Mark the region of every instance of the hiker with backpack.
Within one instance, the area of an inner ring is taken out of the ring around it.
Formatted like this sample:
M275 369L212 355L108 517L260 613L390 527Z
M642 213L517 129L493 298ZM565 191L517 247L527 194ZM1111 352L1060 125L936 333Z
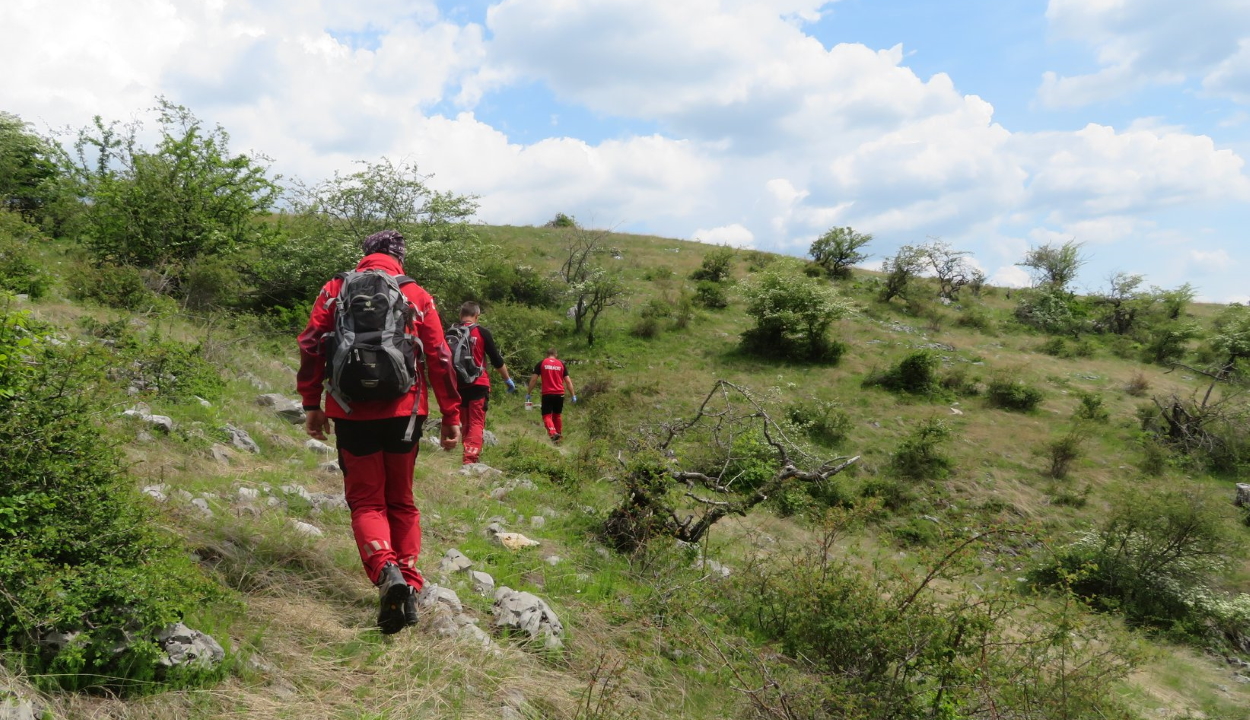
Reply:
M489 330L477 324L481 314L479 303L467 301L461 305L459 321L448 328L446 336L458 378L461 401L462 462L467 465L477 463L482 449L485 426L486 413L489 408L490 380L485 364L487 358L503 378L509 393L516 393L515 384Z
M559 444L563 435L562 413L566 389L573 403L577 404L577 396L565 365L558 357L556 349L548 348L545 359L537 364L529 383L526 399L526 408L532 407L532 394L535 386L541 382L541 410L543 422L550 439Z
M432 296L402 272L406 244L401 233L391 230L372 234L363 241L364 256L354 270L338 274L323 287L312 307L309 323L298 339L302 363L296 381L306 415L306 433L322 441L333 426L353 532L367 576L379 587L380 607L377 623L383 634L393 634L418 621L415 595L425 581L416 566L421 544L420 517L413 495L413 472L424 422L428 413L428 384L432 387L442 415L440 445L451 451L460 440L460 403L455 372ZM323 387L327 395L325 409L321 407Z

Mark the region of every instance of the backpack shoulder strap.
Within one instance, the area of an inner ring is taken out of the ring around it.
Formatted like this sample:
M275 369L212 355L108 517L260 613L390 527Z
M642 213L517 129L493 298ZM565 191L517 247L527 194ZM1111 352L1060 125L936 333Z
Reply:
M405 275L397 275L399 276L394 276L398 285L402 287L403 286L409 284L416 284L416 281L409 277Z

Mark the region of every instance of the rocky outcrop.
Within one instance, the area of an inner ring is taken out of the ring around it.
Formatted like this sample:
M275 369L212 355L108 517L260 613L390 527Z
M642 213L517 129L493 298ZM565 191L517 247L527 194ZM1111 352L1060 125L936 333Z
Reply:
M492 609L495 618L494 625L498 629L516 631L528 637L529 641L546 649L559 650L563 648L563 627L556 614L544 600L530 593L519 591L503 586L495 591L495 601Z
M278 417L292 424L303 424L307 418L301 404L278 393L267 393L258 396L256 401L259 406L271 408Z
M210 636L197 630L191 629L181 622L167 627L157 635L157 642L165 654L158 662L165 667L184 666L210 668L224 660L225 652L217 641Z
M1236 483L1236 496L1234 502L1236 506L1250 508L1250 483Z
M250 436L247 432L232 425L227 425L223 428L230 437L231 443L236 449L255 454L260 453L260 448Z
M141 403L121 413L123 416L137 419L153 429L166 433L172 432L174 425L173 420L167 416L152 414L149 407L145 404Z

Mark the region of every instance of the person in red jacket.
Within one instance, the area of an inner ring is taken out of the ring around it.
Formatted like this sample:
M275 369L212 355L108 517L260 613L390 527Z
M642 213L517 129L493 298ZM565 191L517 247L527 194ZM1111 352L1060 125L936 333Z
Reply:
M419 353L413 388L397 399L352 402L348 409L328 394L324 411L321 406L327 368L324 339L335 330L335 311L343 279L336 277L325 284L315 301L307 327L298 337L301 361L296 383L307 415L306 434L324 441L332 420L354 537L367 575L379 588L381 607L377 623L384 634L392 634L417 621L415 595L424 584L416 565L421 546L420 517L413 495L413 473L420 435L428 409L427 379L434 392L442 415L441 446L451 451L460 440L460 399L450 353L432 296L414 282L404 282L399 288L414 312L413 326L408 328L423 344L424 360ZM405 247L403 235L393 230L372 234L363 241L364 256L355 270L379 269L393 276L402 276Z
M526 401L527 407L532 406L532 391L541 380L541 410L543 422L552 441L558 443L562 438L563 427L562 422L562 413L566 389L574 404L578 400L565 364L557 358L557 351L553 348L549 348L545 359L536 365L528 387Z
M469 328L474 362L483 372L472 384L460 383L459 388L461 399L461 428L463 443L463 464L477 463L482 449L486 415L488 409L491 384L485 362L489 359L492 366L501 374L510 393L516 393L515 384L489 330L477 324L481 314L479 303L468 301L461 305L459 325Z

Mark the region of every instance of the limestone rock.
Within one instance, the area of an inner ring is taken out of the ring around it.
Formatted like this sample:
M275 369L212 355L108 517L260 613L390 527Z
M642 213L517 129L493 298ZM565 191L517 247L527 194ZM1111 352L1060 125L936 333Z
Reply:
M22 695L17 689L0 682L0 720L39 720L46 716L43 707L31 699Z
M258 500L261 494L259 490L255 488L243 487L239 487L237 493L238 501L247 503L251 501Z
M545 526L546 519L542 516L537 515L531 517L529 521L530 522L530 526L537 529Z
M321 537L325 534L321 529L314 525L300 521L292 520L292 524L294 528L298 533L311 537Z
M312 503L312 496L302 485L296 484L289 484L281 486L280 491L286 495L295 495L308 502Z
M334 448L321 441L311 438L304 443L305 448L318 454L327 455L335 453Z
M319 472L330 474L336 474L341 472L341 469L337 461L327 461L319 464L317 468Z
M494 594L495 587L495 580L490 574L479 571L471 571L470 576L473 589L480 594L489 596Z
M455 614L460 614L462 610L462 604L458 596L453 590L431 583L426 583L417 597L417 604L420 609L431 613L439 606L445 606Z
M551 649L562 649L563 626L557 616L547 603L533 594L514 590L505 586L496 589L493 610L495 627L520 631L529 637L531 641L541 643L545 647Z
M137 419L155 429L167 433L171 432L174 426L172 419L166 416L151 414L150 409L146 404L140 403L135 406L122 412L123 416Z
M464 464L460 471L462 475L487 479L493 479L504 476L502 472L488 465L481 463Z
M169 667L184 665L196 665L204 667L211 667L220 663L225 657L224 651L215 639L182 623L178 623L167 627L157 635L157 641L166 655L159 660L160 664Z
M548 564L553 567L558 565L563 559L556 555L550 555L542 559Z
M158 484L144 487L141 492L151 497L158 502L162 503L166 501L169 488L167 484Z
M207 517L213 517L213 512L210 508L206 499L202 498L196 498L191 501L192 506L199 510L204 515Z
M467 570L473 566L472 561L459 550L454 548L448 550L440 561L439 566L439 571L448 574Z
M232 445L237 449L256 454L260 453L260 448L250 436L247 432L232 425L226 425L224 429L230 435Z
M1236 483L1236 494L1235 505L1241 507L1250 507L1250 483Z
M347 510L348 506L344 493L309 493L309 501L312 505L314 514L339 509Z
M301 403L297 402L277 393L268 393L257 396L257 404L263 407L272 407L277 416L293 424L303 424L306 418L306 414L302 407Z
M473 624L464 624L459 627L458 634L461 639L471 644L479 646L483 648L489 648L493 642L489 634Z
M210 408L212 407L212 403L206 399L199 396L194 396L195 400L199 403L201 407Z
M224 446L215 442L210 449L210 455L214 460L223 465L228 465L231 460L231 452Z
M498 446L499 442L497 437L491 430L483 430L483 446L490 447Z
M509 532L502 532L493 534L493 540L509 550L516 551L524 548L540 546L539 542L531 539L519 533Z

